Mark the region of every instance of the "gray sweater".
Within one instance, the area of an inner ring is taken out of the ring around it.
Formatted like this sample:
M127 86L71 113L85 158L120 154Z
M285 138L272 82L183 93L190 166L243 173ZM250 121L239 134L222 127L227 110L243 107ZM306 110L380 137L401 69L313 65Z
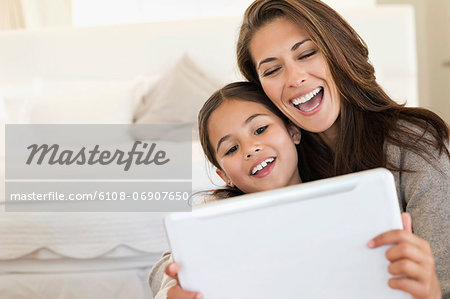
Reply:
M391 144L387 144L385 148L388 160L395 165L415 172L393 172L395 180L400 207L403 212L407 212L411 215L414 234L430 243L435 261L436 270L440 283L443 298L450 299L450 161L444 153L439 154L436 150L430 147L429 149L433 154L433 158L428 161L416 154L412 152Z
M429 150L433 153L433 158L428 161L410 151L391 144L386 144L385 149L387 160L395 165L415 172L393 172L394 176L401 210L411 214L414 234L430 243L435 260L436 271L439 279L443 298L450 299L450 172L450 160L444 154L440 154L430 146ZM164 273L165 266L172 260L170 253L165 253L160 261L155 265L150 274L149 280L155 299L166 299L168 290L177 283Z

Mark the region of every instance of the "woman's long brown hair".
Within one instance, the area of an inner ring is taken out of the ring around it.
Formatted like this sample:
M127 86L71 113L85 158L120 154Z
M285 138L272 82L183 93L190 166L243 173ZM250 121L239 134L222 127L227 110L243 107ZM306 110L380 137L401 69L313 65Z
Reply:
M428 110L420 108L408 108L393 101L376 82L374 67L369 63L367 46L362 39L340 15L321 1L311 0L257 0L246 10L237 45L237 57L240 70L246 79L257 84L261 84L252 59L249 47L251 39L260 28L278 18L285 18L303 27L324 56L341 97L340 127L335 149L331 150L317 134L302 130L302 140L299 148L299 169L303 182L379 167L385 167L394 171L409 171L388 162L384 148L386 142L412 151L429 162L432 160L431 146L450 158L450 154L446 144L449 138L449 127L439 116Z

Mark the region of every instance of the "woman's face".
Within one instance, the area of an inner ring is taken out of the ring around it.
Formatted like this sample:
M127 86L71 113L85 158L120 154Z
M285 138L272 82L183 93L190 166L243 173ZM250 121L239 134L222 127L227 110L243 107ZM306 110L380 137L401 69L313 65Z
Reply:
M258 103L240 100L226 100L211 114L208 123L209 140L221 170L216 171L228 185L233 184L246 193L262 191L297 184L301 182L297 166L298 157L295 145L300 142L300 130L291 124L288 129L282 120L263 105Z
M250 51L262 86L267 95L273 102L292 122L308 131L318 133L326 133L336 129L337 121L340 111L340 96L324 57L304 29L298 25L284 18L278 18L259 29L254 35L250 43Z

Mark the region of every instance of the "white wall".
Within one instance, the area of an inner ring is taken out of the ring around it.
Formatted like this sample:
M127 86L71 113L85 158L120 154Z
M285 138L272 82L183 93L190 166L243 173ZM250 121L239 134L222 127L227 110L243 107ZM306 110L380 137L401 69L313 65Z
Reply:
M20 0L22 4L26 28L33 29L48 27L83 26L89 26L158 21L185 19L220 16L240 16L254 0L135 0ZM325 0L324 2L337 9L359 6L375 5L375 0Z
M243 14L245 10L254 0L166 0L162 1L158 0L72 0L73 8L73 24L76 26L86 26L156 21L197 18L202 17L227 16L239 16ZM336 9L360 6L375 5L375 0L326 0L325 2Z
M376 0L321 0L326 3L330 6L334 8L338 9L341 7L350 7L361 6L372 5L376 5Z
M415 7L416 31L416 40L418 60L419 100L419 105L430 109L437 113L450 124L450 18L450 0L376 0L380 4L389 4L393 3L406 4L411 4Z
M72 0L21 0L25 23L26 29L36 29L46 27L63 27L72 26Z
M154 0L73 0L73 22L74 26L86 26L110 24L117 24L156 21L198 18L220 16L235 16L242 15L245 10L253 0L166 0L162 1Z

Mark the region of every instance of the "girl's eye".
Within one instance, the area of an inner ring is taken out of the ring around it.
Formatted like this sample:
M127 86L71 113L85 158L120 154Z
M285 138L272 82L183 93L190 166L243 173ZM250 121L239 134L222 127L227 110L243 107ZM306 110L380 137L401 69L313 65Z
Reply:
M265 126L257 128L254 134L257 135L261 134L267 129L268 125Z
M280 68L278 67L279 68L272 69L263 73L263 77L266 77L271 75L277 72Z
M231 147L225 154L225 155L229 155L235 152L237 149L238 148L236 144L235 146Z
M298 60L302 60L307 58L317 53L317 51L315 50L309 53L299 57Z

